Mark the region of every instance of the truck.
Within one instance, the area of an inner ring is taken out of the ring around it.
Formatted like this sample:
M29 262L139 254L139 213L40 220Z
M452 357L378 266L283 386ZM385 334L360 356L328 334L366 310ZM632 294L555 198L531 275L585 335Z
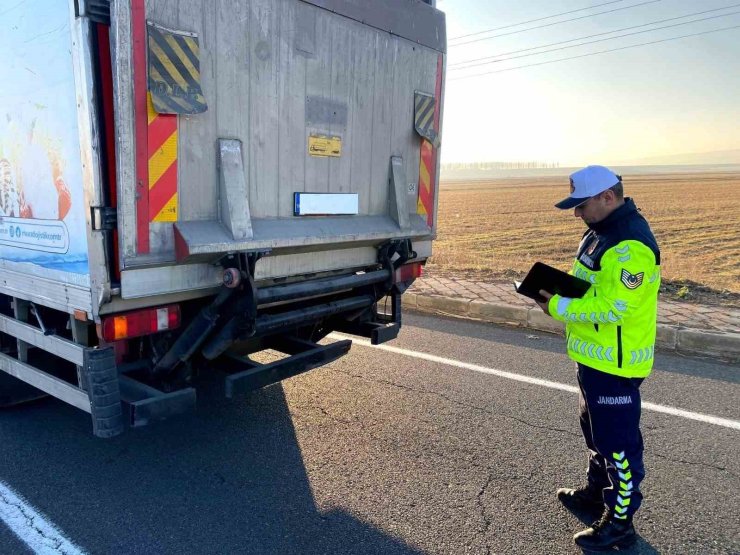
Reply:
M0 21L0 405L7 408L49 395L91 414L93 435L105 438L193 409L199 384L206 378L222 380L226 398L273 384L338 359L349 351L352 339L324 340L331 332L368 338L376 345L396 338L402 322L402 297L431 255L437 227L439 161L446 50L445 17L432 0L39 0L10 4Z

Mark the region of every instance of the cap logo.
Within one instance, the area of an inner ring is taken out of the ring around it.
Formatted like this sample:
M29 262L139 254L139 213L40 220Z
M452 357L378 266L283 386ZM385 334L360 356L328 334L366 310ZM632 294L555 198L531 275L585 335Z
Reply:
M621 281L628 289L633 290L637 288L642 284L644 276L644 271L637 274L632 274L628 271L626 269L622 269L621 274Z
M575 187L572 177L570 180L570 192L571 194L575 192Z

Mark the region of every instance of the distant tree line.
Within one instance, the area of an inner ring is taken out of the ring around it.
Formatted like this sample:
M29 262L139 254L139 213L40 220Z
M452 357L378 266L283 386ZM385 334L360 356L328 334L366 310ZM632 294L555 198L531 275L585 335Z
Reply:
M488 161L484 162L462 162L446 163L441 165L442 171L459 170L499 170L522 169L545 169L560 168L559 162L527 161Z

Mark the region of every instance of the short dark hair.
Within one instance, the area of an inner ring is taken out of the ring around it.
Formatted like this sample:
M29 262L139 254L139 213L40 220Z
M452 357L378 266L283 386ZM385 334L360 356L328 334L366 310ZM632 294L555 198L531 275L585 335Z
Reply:
M616 184L608 189L612 191L613 191L618 200L622 200L624 197L624 189L623 184L620 177L620 179L617 184Z

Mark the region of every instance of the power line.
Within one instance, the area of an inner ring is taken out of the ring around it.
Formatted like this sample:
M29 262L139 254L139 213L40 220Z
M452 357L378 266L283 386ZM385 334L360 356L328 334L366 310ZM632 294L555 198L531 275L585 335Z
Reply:
M610 31L575 38L557 42L498 54L464 61L448 65L449 70L471 63L496 59L502 56L544 48L595 37L643 27L674 20L728 9L740 6L740 3L719 8L687 14L681 16L654 21L644 24L617 29Z
M458 71L510 60L553 52L582 46L629 36L637 35L694 23L738 14L740 11L730 12L730 13L712 16L688 21L641 31L637 31L611 37L584 42L572 45L549 49L544 51L525 54L467 65L463 67L454 67L449 70L454 71Z
M483 34L494 31L505 29L539 21L573 13L615 3L623 2L626 0L612 0L612 1L564 12L534 19L524 21L499 27L459 36L448 39L454 41L460 39Z
M660 43L684 38L698 36L728 30L740 28L740 25L727 27L674 37L632 45L574 56L567 57L553 60L498 70L471 75L462 76L450 79L448 81L455 81L484 76L486 75L549 64L564 61L586 57L606 53L634 48L642 46Z
M560 24L614 12L633 8L662 1L660 0L649 0L640 3L595 13L587 15L555 22L537 26L531 27L525 29L504 33L467 41L451 45L448 47L450 48L478 42L528 31Z

